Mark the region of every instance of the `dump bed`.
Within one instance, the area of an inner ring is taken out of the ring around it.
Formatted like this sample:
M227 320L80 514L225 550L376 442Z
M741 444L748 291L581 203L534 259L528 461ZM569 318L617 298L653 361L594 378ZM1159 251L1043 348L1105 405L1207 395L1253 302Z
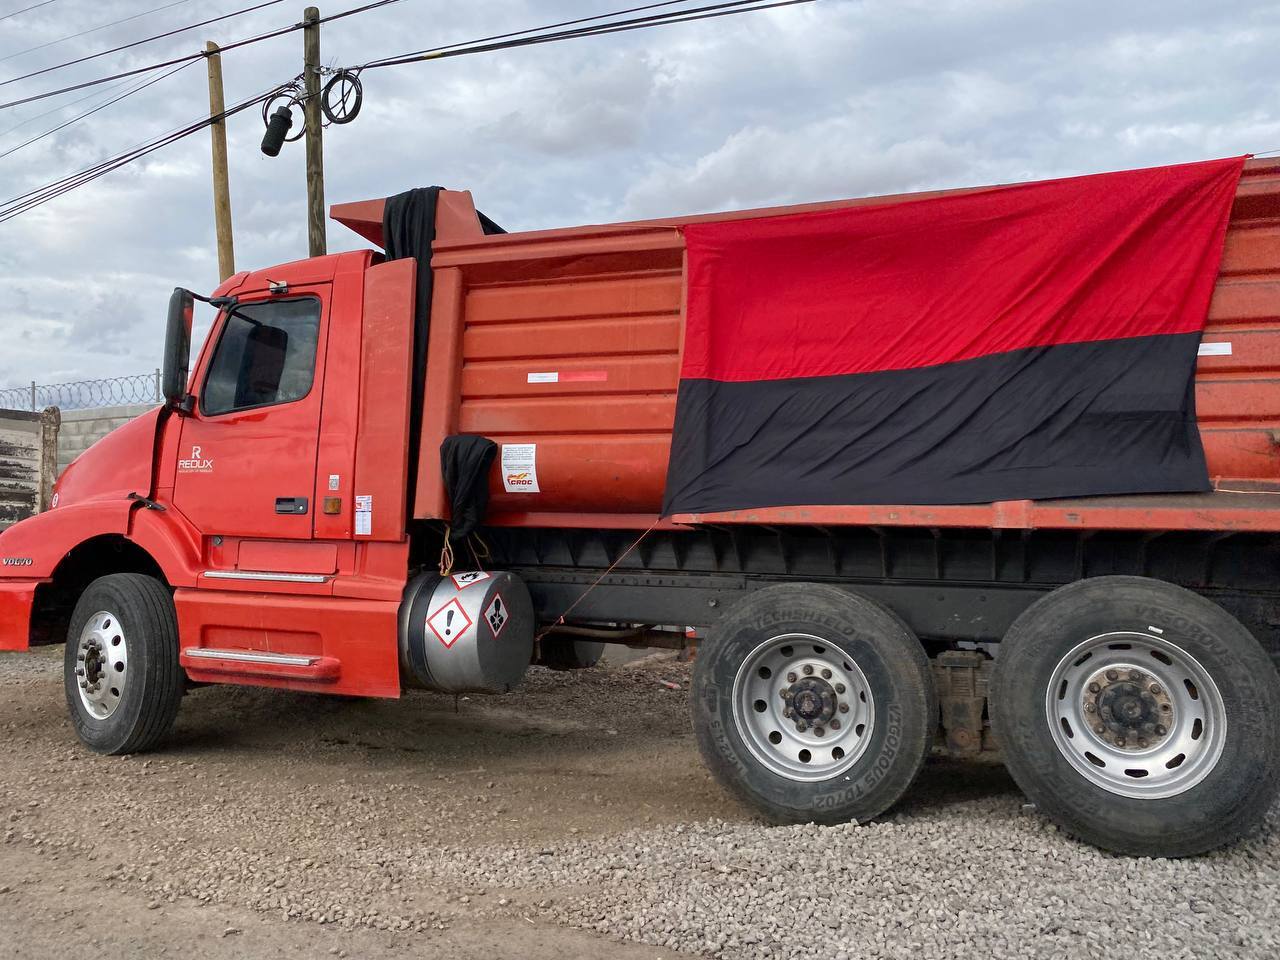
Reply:
M417 506L420 518L443 517L447 508L436 457L441 439L452 433L479 433L511 448L508 476L528 464L523 488L494 470L490 519L494 524L607 527L649 526L660 509L669 454L680 363L685 259L681 225L923 199L948 191L490 236L480 234L466 193L442 193L433 258L434 284ZM1198 417L1214 492L954 506L803 506L676 516L670 522L847 524L1124 529L1280 529L1280 282L1280 159L1247 160L1236 198L1195 376ZM334 216L380 243L381 200L335 207Z

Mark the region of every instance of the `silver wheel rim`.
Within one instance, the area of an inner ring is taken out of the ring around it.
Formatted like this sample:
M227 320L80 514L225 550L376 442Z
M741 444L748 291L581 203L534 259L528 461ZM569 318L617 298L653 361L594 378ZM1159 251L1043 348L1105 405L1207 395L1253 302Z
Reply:
M1078 645L1058 663L1046 691L1047 718L1056 747L1078 772L1091 783L1119 796L1157 800L1180 794L1200 783L1218 763L1225 742L1226 718L1221 693L1204 667L1180 646L1162 637L1134 632L1116 632L1096 636Z
M80 699L90 718L101 721L109 718L117 708L123 692L128 664L128 647L123 629L115 615L108 611L99 611L90 617L81 632L76 653L75 677Z
M853 766L867 749L874 727L874 700L864 674L850 655L828 640L808 634L788 633L764 641L745 658L735 677L733 696L734 719L739 733L754 758L771 772L794 781L818 781L836 776Z

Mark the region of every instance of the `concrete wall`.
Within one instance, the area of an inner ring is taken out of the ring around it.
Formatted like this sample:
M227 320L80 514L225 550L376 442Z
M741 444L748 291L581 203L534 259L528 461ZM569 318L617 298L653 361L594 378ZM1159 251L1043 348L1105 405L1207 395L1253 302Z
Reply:
M0 410L0 530L48 507L55 475L59 414L57 408L48 408L42 413Z
M156 404L134 404L129 405L62 411L62 423L58 438L57 460L59 472L81 453L108 433L132 419L154 408Z

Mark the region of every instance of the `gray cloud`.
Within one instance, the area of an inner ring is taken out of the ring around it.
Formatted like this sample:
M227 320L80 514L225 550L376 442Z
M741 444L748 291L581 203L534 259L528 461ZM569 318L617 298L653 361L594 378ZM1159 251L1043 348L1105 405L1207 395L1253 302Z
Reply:
M519 229L1082 173L1280 148L1280 118L1269 77L1280 30L1280 6L1239 0L1226 17L1221 5L1177 0L1131 2L975 0L823 0L757 15L367 72L365 111L355 123L325 132L328 202L381 196L427 182L471 189L483 209L506 226ZM0 226L0 385L141 372L155 367L165 301L175 283L206 291L216 284L206 135L200 134ZM626 6L603 1L493 0L484 4L410 0L324 29L324 61L343 64ZM199 64L0 162L0 201L194 119L207 109L203 66ZM306 255L301 144L291 145L274 161L257 152L262 126L253 110L234 119L229 128L238 267L261 267ZM243 5L237 0L194 3L0 63L0 79ZM0 55L139 10L137 2L63 1L0 24ZM229 101L297 74L301 42L296 34L225 55ZM198 32L0 89L6 99L197 49L207 36ZM96 98L2 134L60 101L0 112L0 152L85 108ZM283 5L220 26L208 37L224 41L287 23L300 11ZM333 224L331 249L356 248L360 239ZM326 14L356 4L326 0Z

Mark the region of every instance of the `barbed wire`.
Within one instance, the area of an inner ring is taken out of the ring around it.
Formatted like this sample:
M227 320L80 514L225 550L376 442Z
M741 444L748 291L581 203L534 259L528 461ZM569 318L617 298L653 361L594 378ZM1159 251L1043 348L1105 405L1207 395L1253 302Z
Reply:
M0 409L38 411L50 406L56 406L63 410L87 409L112 406L161 402L160 389L160 370L118 377L42 385L33 382L29 385L0 389Z

